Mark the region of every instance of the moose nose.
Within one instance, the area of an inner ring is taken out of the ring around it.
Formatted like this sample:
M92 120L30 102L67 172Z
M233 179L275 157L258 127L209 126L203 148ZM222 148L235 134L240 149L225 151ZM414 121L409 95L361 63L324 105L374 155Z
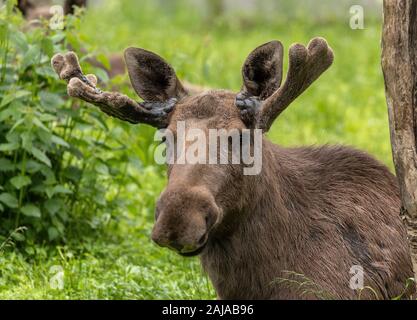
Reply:
M155 233L155 229L153 233L152 231L152 240L160 246L162 247L166 247L174 250L180 253L187 253L192 252L197 250L200 243L196 244L184 244L177 240L170 237L166 237L162 236L156 232Z
M213 219L204 218L204 216L201 212L190 213L188 219L186 214L178 215L174 212L162 212L157 218L151 236L153 241L160 246L169 248L181 254L185 255L194 253L197 254L199 250L203 248L207 242L209 233L211 229Z
M177 186L169 187L163 193L157 203L155 215L155 224L152 233L152 240L160 246L172 249L183 255L195 255L201 252L208 240L209 234L219 215L219 209L212 195L206 188L202 187Z

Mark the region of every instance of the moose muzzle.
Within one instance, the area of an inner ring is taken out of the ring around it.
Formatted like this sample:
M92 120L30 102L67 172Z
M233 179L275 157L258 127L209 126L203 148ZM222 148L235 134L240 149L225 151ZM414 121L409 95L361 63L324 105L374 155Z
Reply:
M210 232L218 220L220 211L213 197L208 190L202 187L169 187L161 196L157 204L155 216L156 222L152 232L152 240L161 246L170 248L176 251L183 256L193 256L202 252L208 240Z

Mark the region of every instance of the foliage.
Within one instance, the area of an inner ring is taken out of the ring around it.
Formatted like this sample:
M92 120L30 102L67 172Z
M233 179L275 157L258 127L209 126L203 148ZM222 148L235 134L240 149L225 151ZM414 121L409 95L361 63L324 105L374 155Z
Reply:
M26 237L32 242L64 242L71 237L89 234L92 230L101 228L107 225L111 218L126 210L127 199L123 197L125 185L133 182L128 170L135 159L130 156L126 138L129 134L124 126L114 126L98 110L90 108L80 102L67 99L65 92L65 86L56 76L50 66L50 59L54 53L65 51L69 44L73 48L89 48L86 44L81 42L74 32L80 22L79 18L69 18L65 31L54 31L45 27L22 31L22 19L17 15L12 13L10 7L2 9L1 33L0 140L0 215L1 219L0 234L6 236L11 229L26 225L27 230L23 235L18 233L16 240L22 240Z

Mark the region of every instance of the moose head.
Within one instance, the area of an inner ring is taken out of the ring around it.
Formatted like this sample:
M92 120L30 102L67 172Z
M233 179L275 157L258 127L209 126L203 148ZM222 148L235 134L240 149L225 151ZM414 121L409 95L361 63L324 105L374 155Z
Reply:
M64 55L59 54L53 57L52 65L60 78L68 82L67 90L69 95L98 106L106 114L134 124L145 123L160 129L167 129L172 133L173 139L167 140L167 152L178 147L178 124L182 122L187 132L196 129L206 133L211 129L236 130L241 133L244 129L268 131L274 121L286 107L319 77L331 64L333 60L332 51L323 38L314 38L306 47L300 44L293 44L289 50L289 66L285 83L281 86L283 63L283 45L278 41L272 41L257 48L248 56L242 68L243 86L239 94L223 90L210 90L191 96L178 79L174 70L163 58L151 52L137 48L128 48L125 52L125 59L132 86L144 102L137 102L118 92L104 92L96 87L97 80L94 75L83 75L76 55L72 51ZM212 236L231 228L236 216L249 201L257 178L243 175L244 164L234 163L223 164L177 163L168 164L168 185L157 202L155 218L156 222L152 234L152 239L159 245L168 247L185 256L192 256L200 253ZM185 150L191 146L189 141L184 144Z

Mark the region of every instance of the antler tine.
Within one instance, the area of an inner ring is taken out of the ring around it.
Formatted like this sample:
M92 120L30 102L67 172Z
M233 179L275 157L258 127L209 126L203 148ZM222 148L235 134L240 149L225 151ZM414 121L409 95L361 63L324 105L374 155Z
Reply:
M289 67L285 83L278 90L262 103L262 105L257 116L257 127L262 129L267 132L274 121L286 108L294 100L322 74L326 70L329 68L333 61L333 52L326 42L323 38L314 38L309 43L307 48L300 44L295 44L290 47L289 54Z
M118 92L104 92L96 87L97 80L94 75L83 75L77 56L74 52L70 52L64 55L60 54L55 55L51 61L52 66L60 78L68 82L67 89L68 95L98 106L100 110L109 115L134 124L141 123L146 123L159 128L163 128L167 126L167 121L168 115L175 105L176 99L171 99L165 103L160 103L154 102L141 104Z

